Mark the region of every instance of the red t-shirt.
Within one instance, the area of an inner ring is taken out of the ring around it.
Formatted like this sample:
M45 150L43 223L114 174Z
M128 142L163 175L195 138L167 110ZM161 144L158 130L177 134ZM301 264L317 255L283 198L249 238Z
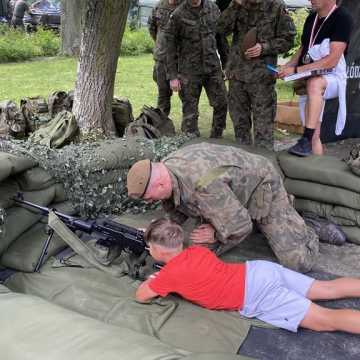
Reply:
M226 263L221 260L211 251L205 247L197 246L193 246L186 249L168 262L148 285L154 292L163 297L167 296L170 293L176 293L188 300L209 309L238 310L242 308L244 299L245 279L245 263L232 264Z

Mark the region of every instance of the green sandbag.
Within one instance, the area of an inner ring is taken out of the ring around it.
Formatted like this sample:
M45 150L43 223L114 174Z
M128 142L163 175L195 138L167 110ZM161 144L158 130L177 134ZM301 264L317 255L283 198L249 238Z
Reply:
M59 183L57 183L53 186L55 186L55 195L53 201L55 203L61 203L68 200L63 184Z
M360 245L360 228L356 226L341 226L341 229L344 231L345 235L346 233L347 241Z
M84 316L52 304L33 296L8 292L4 289L0 295L0 322L5 330L0 338L1 358L8 360L19 360L23 359L32 360L57 360L70 359L83 360L96 359L117 360L121 358L129 360L138 360L142 359L153 360L175 360L184 358L185 354L166 345L154 338L125 328L113 326Z
M0 208L4 208L4 209L8 208L12 206L14 202L13 203L12 197L16 196L17 192L21 189L20 188L17 182L16 182L12 177L5 180L0 183Z
M360 211L345 207L308 200L307 199L295 198L295 208L300 212L311 212L328 219L338 225L353 226L360 226Z
M51 175L46 171L40 167L35 167L28 170L16 176L16 181L19 183L21 190L26 191L42 190L54 184L55 182Z
M143 159L153 159L155 151L154 144L151 140L140 138L141 139L133 138L116 138L118 139L108 140L101 142L99 146L95 148L91 155L81 159L83 169L87 169L91 172L116 169L128 169L135 161Z
M294 156L285 152L279 154L278 158L280 165L286 177L294 179L323 184L345 189L355 192L360 193L360 178L351 172L346 163L334 157L328 156L312 156L303 158Z
M353 209L360 210L360 194L356 192L332 186L325 185L308 181L297 180L286 178L284 184L286 189L288 193L292 194L296 197L317 201L330 204L338 205L351 208Z
M0 239L0 256L4 252L13 241L24 232L33 225L40 220L41 215L21 207L16 206L6 209L5 228L5 233L4 237ZM37 191L29 192L23 192L24 199L28 201L33 202L39 205L46 206L52 202L55 196L55 185L46 189Z
M0 152L0 181L2 181L11 175L13 175L31 168L35 166L36 162L27 158L13 155L5 152Z
M21 273L16 273L6 281L6 285L14 291L36 295L67 308L108 323L158 337L162 341L175 347L195 352L224 353L236 354L237 350L246 337L249 329L253 322L241 318L238 312L218 311L211 311L192 304L177 297L170 297L166 299L158 299L152 304L139 304L134 299L135 289L139 286L139 281L135 281L125 276L116 278L105 272L94 268L67 267L55 268L51 267L53 260L49 259L39 274Z
M33 272L40 257L44 245L48 237L47 217L45 215L42 220L23 233L16 239L11 244L2 256L0 260L1 265L20 271L29 272ZM50 257L54 255L67 246L65 242L60 237L55 234L53 235L44 260L45 261ZM73 216L74 212L70 202L61 203L61 204L52 204L48 206L51 208L55 208L60 212Z
M40 257L43 246L48 238L47 225L39 222L26 231L13 241L2 256L0 260L1 265L20 271L29 272L33 272ZM51 240L45 260L46 259L57 253L62 249L66 247L66 245L55 233Z
M55 305L37 297L33 296L10 292L6 287L0 285L0 322L6 330L0 338L1 354L3 359L10 360L23 360L26 353L26 360L55 360L72 359L81 360L96 359L117 360L121 359L132 360L243 360L251 358L242 356L223 353L213 353L193 354L180 349L175 349L153 337L119 326L114 326L82 315ZM196 335L201 338L201 333Z

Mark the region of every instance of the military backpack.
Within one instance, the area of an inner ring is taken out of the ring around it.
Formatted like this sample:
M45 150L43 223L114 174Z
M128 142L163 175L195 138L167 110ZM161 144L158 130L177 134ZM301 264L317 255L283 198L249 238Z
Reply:
M149 139L154 139L159 138L162 136L175 136L175 128L173 123L171 119L163 112L160 109L151 107L151 106L144 105L141 113L137 119L134 122L130 123L126 130L126 136L145 137Z
M4 136L8 135L12 136L16 138L22 138L26 136L28 131L26 122L24 117L22 113L18 107L17 107L16 103L10 100L6 100L1 102L0 103L0 136Z

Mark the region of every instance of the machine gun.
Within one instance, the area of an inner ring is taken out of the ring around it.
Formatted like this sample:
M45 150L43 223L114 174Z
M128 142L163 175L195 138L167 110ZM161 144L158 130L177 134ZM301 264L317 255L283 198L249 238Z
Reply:
M85 233L98 235L102 243L114 243L118 245L121 251L125 251L132 253L140 259L142 260L137 263L144 262L145 258L148 254L148 249L144 239L144 231L106 219L100 224L95 220L83 220L79 218L64 214L55 210L24 200L22 194L19 193L12 199L18 204L24 207L35 209L43 215L48 216L51 210L73 231L80 231ZM40 256L34 271L38 272L43 263L45 257L47 253L54 230L49 229L48 237L44 245Z

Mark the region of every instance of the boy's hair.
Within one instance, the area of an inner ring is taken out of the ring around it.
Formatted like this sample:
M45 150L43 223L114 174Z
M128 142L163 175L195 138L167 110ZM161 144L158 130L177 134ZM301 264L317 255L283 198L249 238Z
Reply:
M148 227L145 232L144 237L146 243L151 243L162 246L168 248L174 249L179 247L183 245L184 241L184 232L181 226L169 219L164 218L160 218L150 223Z

